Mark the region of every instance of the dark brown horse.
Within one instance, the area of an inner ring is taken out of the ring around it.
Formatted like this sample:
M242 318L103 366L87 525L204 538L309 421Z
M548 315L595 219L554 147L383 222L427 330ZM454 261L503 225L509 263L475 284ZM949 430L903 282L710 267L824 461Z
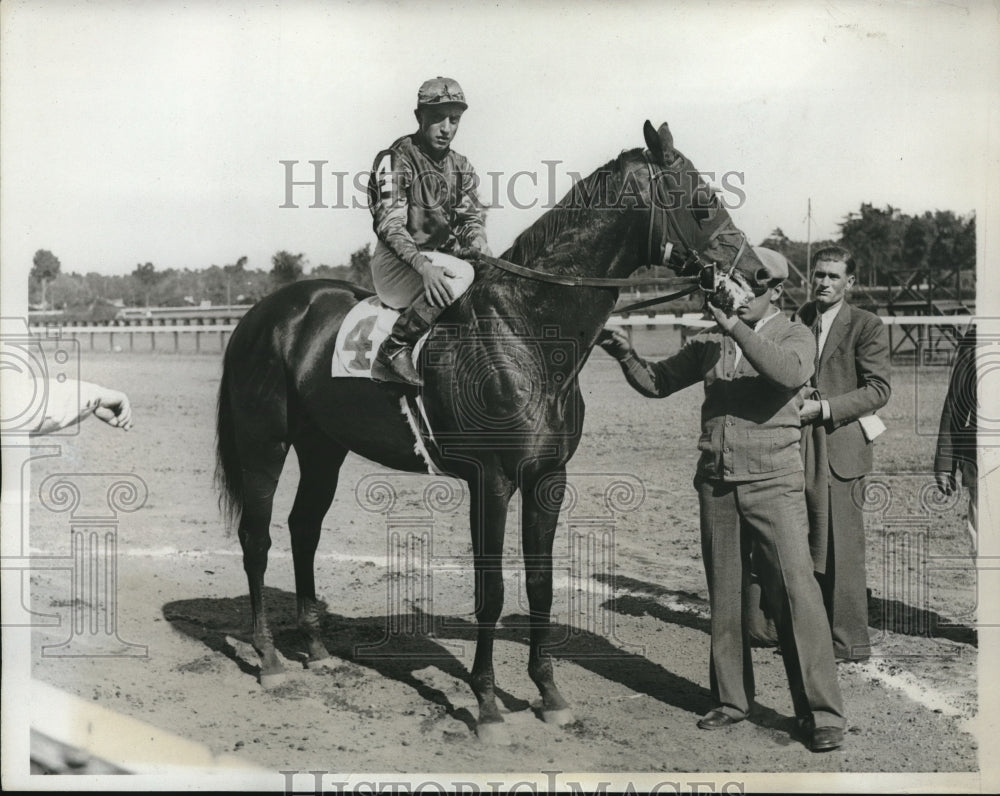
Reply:
M480 707L476 733L485 740L505 740L495 696L492 644L503 601L502 554L508 504L516 490L522 498L522 541L530 615L529 674L541 693L544 718L560 723L571 720L569 707L554 683L552 660L543 648L549 635L552 594L552 549L569 460L581 437L585 409L577 378L617 300L619 286L641 266L666 263L685 276L707 261L754 270L759 264L726 212L686 158L676 151L666 123L657 130L645 122L646 149L628 150L575 186L561 202L521 235L502 259L532 269L522 275L497 267L495 261L479 264L476 282L440 319L422 352L423 400L436 443L431 450L437 469L468 482L478 638L470 681ZM321 604L316 600L313 565L322 521L334 498L339 470L348 450L399 471L427 472L393 388L356 378L330 378L331 357L337 331L347 311L368 293L346 283L320 280L294 283L261 300L239 323L226 350L218 405L216 478L230 518L236 519L250 591L254 645L261 658L261 683L268 687L284 676L265 615L263 595L273 497L289 446L295 449L301 477L289 519L300 629L304 632L308 665L330 657L320 635Z

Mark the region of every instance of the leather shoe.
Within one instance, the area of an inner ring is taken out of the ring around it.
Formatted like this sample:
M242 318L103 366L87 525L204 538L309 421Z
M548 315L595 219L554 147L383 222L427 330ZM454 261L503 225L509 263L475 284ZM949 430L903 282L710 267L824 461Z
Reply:
M838 727L827 726L815 728L812 733L809 749L814 752L830 751L838 748L842 745L844 738L844 733L842 729Z
M709 730L714 730L726 727L742 721L744 717L735 717L719 709L714 709L697 721L697 725L700 729Z

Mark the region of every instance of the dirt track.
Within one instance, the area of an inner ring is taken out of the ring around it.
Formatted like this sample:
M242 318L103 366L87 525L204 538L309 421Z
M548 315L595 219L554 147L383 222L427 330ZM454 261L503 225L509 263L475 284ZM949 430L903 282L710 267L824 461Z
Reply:
M31 548L54 556L69 553L68 519L38 504L37 488L52 472L134 473L148 485L148 499L139 513L122 515L118 543L118 636L149 649L146 657L43 657L41 646L65 640L68 627L37 629L32 650L34 676L83 697L271 769L403 772L675 771L886 772L976 771L976 745L964 722L976 712L976 638L971 628L975 591L965 570L930 571L925 592L900 585L921 559L901 557L898 535L888 548L880 515L869 516L869 577L876 655L869 663L839 668L850 726L844 749L816 756L789 735L791 707L781 660L771 649L755 649L759 709L753 720L719 733L700 732L693 723L709 707L707 597L698 546L696 501L692 487L699 388L665 401L650 401L628 391L608 357L596 353L582 376L589 411L583 442L569 469L577 498L558 531L555 613L565 640L557 649L556 678L578 721L562 729L544 724L533 711L537 693L527 676L526 611L519 571L515 509L509 519L506 608L496 648L497 677L514 744L484 748L472 731L476 703L465 681L475 645L465 503L454 501L429 517L419 498L431 478L386 473L354 456L348 458L320 546L316 584L329 607L323 630L334 659L330 668L306 671L296 662L300 649L294 626L294 589L286 521L294 490L296 465L290 457L275 506L268 598L279 649L290 660L288 683L265 693L255 681L256 657L248 644L248 606L238 542L222 528L212 489L213 417L219 362L216 356L85 353L83 377L126 389L135 403L136 429L126 436L91 421L78 437L62 440L62 456L35 462ZM967 555L962 504L927 514L917 499L933 452L932 428L942 400L946 373L896 369L894 399L883 415L890 429L878 445L877 468L909 474L887 476L896 511L914 515L913 531L927 527L930 556ZM407 564L393 572L387 517L364 506L364 486L379 478L392 486L400 501L393 517L410 516L416 533L428 531L434 549L409 548ZM71 590L68 571L49 571L32 576L33 608L66 616ZM627 484L611 511L602 497L615 481ZM590 530L593 549L569 545Z

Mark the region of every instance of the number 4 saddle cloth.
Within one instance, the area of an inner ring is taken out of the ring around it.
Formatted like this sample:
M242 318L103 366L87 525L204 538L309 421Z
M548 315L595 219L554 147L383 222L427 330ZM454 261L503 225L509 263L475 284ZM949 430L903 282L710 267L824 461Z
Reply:
M351 377L370 378L372 364L381 344L390 333L400 313L382 304L375 295L355 305L345 317L336 339L331 372L332 377ZM429 474L439 474L428 448L436 449L437 444L425 412L421 396L403 395L399 398L401 411L413 434L415 452L421 457ZM418 358L427 335L423 335L414 347L414 360Z
M370 378L372 364L382 343L391 332L393 326L400 313L382 304L375 295L360 302L350 310L341 325L336 341L331 370L332 377L353 377ZM414 346L414 358L416 362L426 335Z

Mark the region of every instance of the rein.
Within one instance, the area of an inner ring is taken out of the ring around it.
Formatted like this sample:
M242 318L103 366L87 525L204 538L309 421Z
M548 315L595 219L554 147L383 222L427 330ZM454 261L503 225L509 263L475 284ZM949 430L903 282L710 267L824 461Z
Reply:
M495 257L480 254L476 254L476 259L497 267L508 272L537 281L575 287L603 287L616 288L646 285L653 285L667 287L689 286L698 287L700 276L678 277L610 278L604 277L591 277L563 274L555 274L520 265Z
M650 209L647 245L647 258L649 265L663 265L672 250L668 229L672 231L688 255L679 270L688 270L693 266L699 269L698 275L683 277L612 278L608 277L592 277L550 273L480 253L476 255L476 259L522 277L538 281L565 286L615 288L646 286L676 289L672 292L626 306L616 311L623 312L639 309L673 300L691 294L700 288L707 291L714 291L716 263L710 261L707 265L702 259L698 250L687 241L682 230L668 209L664 205L659 257L654 258L653 243L656 218L656 208L659 189L651 160L645 157L650 183ZM743 234L739 250L730 267L734 269L747 249L747 239ZM722 225L717 225L708 236L706 243L711 243L721 231Z
M477 259L514 274L537 281L575 287L581 286L618 288L640 286L655 286L663 288L679 288L671 292L621 308L617 312L629 311L669 301L691 294L703 286L704 273L698 276L678 277L613 278L590 277L549 273L516 264L499 258L478 254ZM701 265L703 272L711 271L714 280L714 265L707 266Z

